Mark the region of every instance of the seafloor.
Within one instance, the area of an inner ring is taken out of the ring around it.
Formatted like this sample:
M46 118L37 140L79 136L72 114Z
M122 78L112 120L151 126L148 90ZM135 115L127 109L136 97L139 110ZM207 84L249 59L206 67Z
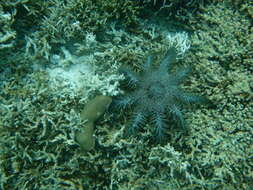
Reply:
M84 190L88 189L105 190L174 190L253 190L253 185L253 17L253 4L251 0L193 0L189 1L185 0L72 0L68 1L56 0L0 0L0 177L0 190ZM212 102L212 106L204 105L183 108L186 128L179 128L169 116L166 130L167 138L161 143L156 143L152 121L139 128L136 135L127 136L124 132L131 122L132 110L125 111L109 110L98 120L94 124L93 136L95 144L90 151L84 151L76 141L75 134L85 126L85 121L79 117L88 102L98 95L109 96L113 99L122 94L129 93L121 85L124 77L117 72L120 66L125 65L139 73L148 55L153 55L155 63L159 62L166 52L171 46L177 49L177 60L175 64L180 67L188 66L192 67L192 73L183 85L184 90L206 97Z

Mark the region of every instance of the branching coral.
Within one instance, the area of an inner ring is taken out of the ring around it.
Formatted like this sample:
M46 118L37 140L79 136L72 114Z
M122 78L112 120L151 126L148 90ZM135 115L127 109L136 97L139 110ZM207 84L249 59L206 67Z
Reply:
M10 48L14 46L14 40L16 36L16 32L11 29L11 25L12 25L14 21L13 17L15 16L16 12L16 11L11 12L13 13L5 13L3 10L3 8L1 4L0 7L0 49Z
M187 76L190 70L189 68L183 68L174 73L168 73L167 71L172 69L172 64L176 59L176 52L175 48L171 48L168 52L158 68L154 68L152 65L152 57L149 57L143 67L143 71L140 75L127 68L122 68L121 71L126 77L126 85L134 90L121 97L118 97L114 102L115 106L122 109L129 108L133 109L132 125L129 127L129 131L132 135L140 126L144 124L147 117L151 117L151 122L155 127L155 132L156 136L159 141L163 139L166 133L167 112L173 120L180 126L184 126L183 113L182 115L181 108L186 104L201 103L207 101L205 98L189 93L183 91L179 86Z

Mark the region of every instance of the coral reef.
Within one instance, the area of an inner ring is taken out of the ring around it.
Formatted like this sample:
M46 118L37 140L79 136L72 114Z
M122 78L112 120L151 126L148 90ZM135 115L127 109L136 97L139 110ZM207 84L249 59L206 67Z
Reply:
M119 82L124 77L117 73L118 66L116 64L110 65L110 69L100 66L96 65L96 59L93 53L86 55L82 55L76 56L75 54L71 54L66 48L62 48L63 55L54 54L50 60L52 65L45 69L49 76L50 86L53 90L63 90L71 96L75 96L80 95L84 97L88 97L94 92L105 95L111 96L115 96L121 92L118 87L119 86ZM89 43L85 48L91 48ZM95 40L92 41L95 42Z
M189 68L182 68L178 71L172 73L172 66L176 59L176 49L172 47L169 49L160 65L156 69L152 63L152 58L150 55L144 65L143 64L142 73L138 74L126 68L121 68L120 71L125 75L126 81L126 86L133 90L117 98L113 101L116 108L123 109L129 108L132 110L133 114L132 122L128 130L130 134L136 134L137 130L139 130L140 126L145 124L145 120L149 117L151 118L151 122L155 127L154 133L157 139L161 142L166 134L166 130L169 116L173 121L183 128L185 126L183 116L181 110L184 105L188 105L196 103L203 103L208 101L205 98L189 93L184 92L180 85L186 78L190 70Z
M104 113L111 103L112 101L111 97L105 96L96 96L96 97L88 102L81 113L81 119L86 122L85 123L82 130L77 132L76 131L75 137L77 141L81 147L84 151L88 151L92 149L93 148L95 144L95 140L93 135L94 133L94 123L100 116L104 114Z
M4 12L2 5L0 4L0 39L0 50L7 48L15 47L14 46L14 40L16 36L16 32L11 28L12 25L14 20L13 17L15 16L16 12L14 11L10 13L8 12Z
M252 158L253 131L252 124L252 79L253 64L252 33L252 0L236 0L212 1L195 0L189 1L170 0L162 1L146 0L147 4L136 1L107 0L101 1L85 0L72 0L68 1L54 0L47 1L43 0L6 0L0 2L0 36L9 33L16 34L0 44L3 48L0 52L0 190L13 190L75 190L92 189L103 190L146 189L155 190L159 189L172 190L178 189L189 190L239 190L251 190L253 185ZM162 145L153 142L152 126L148 123L144 124L137 138L129 138L124 135L129 119L129 112L115 112L114 115L107 113L96 124L93 135L97 142L95 148L83 155L80 151L80 146L75 139L76 132L83 129L85 122L80 118L80 114L89 101L99 94L111 95L121 93L115 85L121 78L114 72L123 64L138 72L143 68L143 61L149 53L156 55L154 62L161 60L163 55L171 47L176 47L179 57L177 64L183 67L192 66L192 73L182 88L187 92L193 91L199 94L205 94L213 102L217 104L215 109L210 109L204 106L199 109L188 108L184 115L185 121L189 127L186 135L179 128L175 128L168 141Z
M99 1L73 1L63 2L58 0L54 0L48 5L44 2L42 8L47 10L45 19L40 22L40 30L37 30L31 34L27 35L26 44L27 50L32 55L36 57L43 57L49 60L49 53L51 49L69 41L80 41L88 33L93 33L98 36L100 41L104 41L104 33L111 23L116 21L118 25L131 26L130 28L136 28L135 26L138 22L137 16L139 12L140 7L136 6L136 2L126 1L121 1L117 0L113 2L109 0ZM69 11L74 9L74 12Z

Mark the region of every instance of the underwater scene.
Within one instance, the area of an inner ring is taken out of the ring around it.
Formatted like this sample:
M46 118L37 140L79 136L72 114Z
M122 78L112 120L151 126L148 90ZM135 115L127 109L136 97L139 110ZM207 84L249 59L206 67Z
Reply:
M253 190L253 0L0 0L0 190Z

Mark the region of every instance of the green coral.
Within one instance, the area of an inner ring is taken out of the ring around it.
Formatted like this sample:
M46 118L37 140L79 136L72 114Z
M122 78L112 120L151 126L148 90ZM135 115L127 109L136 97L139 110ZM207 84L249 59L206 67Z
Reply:
M10 12L5 12L3 9L3 7L0 3L0 50L8 48L14 47L14 40L16 36L16 32L12 29L12 25L14 21L14 17L16 13L16 11Z

